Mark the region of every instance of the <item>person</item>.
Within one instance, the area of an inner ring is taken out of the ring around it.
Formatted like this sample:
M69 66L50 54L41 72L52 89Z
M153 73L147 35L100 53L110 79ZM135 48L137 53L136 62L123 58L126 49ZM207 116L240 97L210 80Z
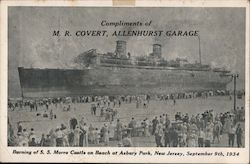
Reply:
M143 122L139 122L138 124L137 131L137 136L142 137L144 132L144 126Z
M189 127L189 131L195 131L195 134L198 130L198 129L195 123L193 122L192 124L190 121L191 125Z
M162 115L160 115L159 119L159 123L161 124L165 123L164 122Z
M104 142L104 127L102 126L100 130L100 142Z
M122 128L123 126L119 119L117 119L116 132L117 130L117 140L120 141L122 140Z
M27 129L23 129L22 137L23 136L25 138L29 139L30 134L25 130Z
M51 138L51 145L52 147L56 147L56 134L54 129L52 128L49 133Z
M70 121L70 129L73 129L73 131L78 123L77 119L75 118L71 118Z
M204 143L205 134L203 130L204 129L200 129L199 131L198 138L198 147L203 147Z
M170 132L170 136L171 140L170 138L173 147L177 147L178 145L178 135L176 127L172 127Z
M46 104L46 110L48 110L49 106L48 102L46 102L45 106Z
M243 131L241 127L241 124L240 123L237 125L236 134L237 140L236 138L237 142L237 146L239 147L242 147L242 137Z
M165 114L165 128L168 128L169 127L171 122L170 121L170 117L169 119L168 114Z
M115 138L115 126L114 121L111 121L108 126L109 135L109 139L112 140L116 139Z
M104 115L104 107L101 107L100 114L101 119Z
M88 128L89 132L88 137L91 144L95 143L94 142L94 128L91 123L89 126L89 130Z
M52 109L50 111L50 119L52 120L54 115Z
M148 137L150 136L149 127L149 120L146 118L144 122L145 122L144 125L145 126L144 130L144 134L147 138ZM136 126L136 125L135 124L135 126Z
M143 101L143 107L145 110L148 106L146 101Z
M34 108L34 103L32 102L30 102L30 112L32 112Z
M181 118L179 117L181 117L178 111L175 115L175 121L181 120Z
M235 134L236 129L235 128L232 124L231 127L229 130L228 136L229 140L228 139L229 145L229 147L233 147L234 146Z
M170 133L168 128L165 128L164 131L164 146L166 147L170 147Z
M150 95L146 95L147 104L149 104L150 100Z
M94 131L94 144L99 144L100 137L99 133L100 133L97 127Z
M120 109L121 104L121 100L119 98L118 103Z
M205 137L205 147L211 147L211 140L213 139L212 134L212 132L210 132L210 128L206 128Z
M44 142L42 146L48 147L52 146L51 141L50 135L48 133L46 136L46 140L45 138Z
M55 132L56 138L56 146L58 147L62 147L63 145L63 134L59 126L56 128L56 132L55 130L56 134Z
M232 124L232 122L228 114L225 118L225 121L223 129L224 132L227 133L230 131L230 128Z
M219 144L220 142L220 134L222 127L222 125L220 121L215 121L215 124L213 130L213 142L215 142L216 137L218 141Z
M31 141L28 142L28 145L32 147L37 146L35 139L36 138L32 138Z
M82 131L78 125L77 124L74 130L74 141L73 139L74 143L73 145L77 147L79 146L80 136L80 135L82 132Z
M109 145L109 137L108 128L106 124L104 124L103 130L103 134L104 144L105 146Z
M141 123L142 132L143 136L146 136L146 123L144 119Z
M133 145L131 138L130 139L128 135L125 135L123 139L122 140L122 145L125 147L132 147Z
M116 99L114 99L113 102L113 108L115 108L116 104Z
M188 113L186 113L183 119L183 122L189 123L189 117Z
M190 123L192 124L196 123L196 119L194 115L192 115L190 119Z
M136 107L138 110L139 106L139 100L137 98L136 103Z
M72 129L70 129L68 134L68 138L69 146L72 146L70 147L74 146L74 130Z
M165 125L166 119L166 114L164 112L162 116L163 120L162 124ZM165 128L165 127L164 126L164 128Z
M110 112L107 108L105 111L105 121L110 121L111 115L110 116Z
M96 115L96 110L97 108L95 104L94 103L93 110L93 114Z
M196 131L195 130L191 130L189 134L188 145L188 147L196 147L196 139L197 135L196 137Z
M22 133L23 130L21 122L18 122L17 128L18 126L17 130L18 129L17 133Z
M173 101L173 105L177 104L176 103L176 99L174 97Z
M161 124L158 124L156 128L155 134L155 138L156 146L159 147L163 147L161 140L163 135L163 130Z
M130 129L131 127L131 136L134 137L136 136L136 122L134 118L132 118L128 126Z
M85 118L83 117L81 117L81 118L78 124L79 124L79 127L82 128L83 127L85 122Z
M180 147L184 147L187 146L187 134L182 130L182 126L180 132L179 130L180 136L179 145Z
M85 124L84 122L83 127L80 127L82 131L83 137L83 141L82 139L83 143L82 142L83 146L84 148L84 146L87 147L88 147L88 133L89 135L88 131L89 129L86 123Z
M91 115L94 115L94 108L95 104L92 104L90 109L91 113Z
M153 127L152 135L154 135L157 127L157 125L159 122L156 116L152 121Z
M66 111L70 111L71 109L71 105L69 103L66 109Z
M69 146L68 132L67 127L63 124L61 124L61 129L60 129L62 133L63 141L63 146Z
M35 132L33 128L31 128L29 135L29 139L31 142L32 138L36 138Z
M48 116L47 111L44 111L43 115L42 113L43 118L48 118ZM38 112L37 116L39 114Z
M35 101L34 105L35 107L36 112L38 109L38 105L36 101Z
M43 133L40 141L40 145L39 143L40 146L45 146L45 135Z
M18 147L19 146L26 146L26 148L29 144L27 143L29 142L28 138L23 135L23 133L19 132L17 135L16 142Z

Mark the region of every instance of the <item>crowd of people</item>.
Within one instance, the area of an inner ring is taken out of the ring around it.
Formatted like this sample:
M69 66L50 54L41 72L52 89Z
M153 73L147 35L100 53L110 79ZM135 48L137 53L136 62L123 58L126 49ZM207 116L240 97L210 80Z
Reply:
M113 107L118 106L116 105L120 106L122 102L127 103L129 103L136 102L136 106L138 109L140 104L144 105L142 106L146 108L150 100L154 99L155 100L165 101L172 100L174 102L178 99L202 98L206 98L210 96L222 95L223 96L228 96L232 97L230 91L218 90L215 91L191 92L176 93L164 94L154 95L154 98L149 95L131 95L109 96L79 96L51 98L36 98L25 100L19 99L21 100L16 100L8 99L8 108L13 111L19 109L25 109L29 108L31 112L32 111L36 111L40 109L49 109L49 106L53 105L57 106L61 104L74 103L88 103L97 102L97 106L100 101L102 101L109 106L109 105L113 105ZM245 92L241 93L242 94Z
M17 123L16 133L12 124L8 122L8 142L9 146L59 146L69 146L84 147L96 145L101 146L118 146L131 147L139 144L133 142L133 137L141 137L154 138L155 146L160 147L210 147L220 143L223 135L227 134L228 138L228 146L235 147L235 140L238 147L243 147L242 138L244 135L244 129L242 123L245 120L244 107L238 108L235 112L217 113L213 110L209 110L205 112L195 115L191 115L187 113L176 112L175 116L170 116L167 112L152 118L131 118L130 122L117 117L119 110L123 103L135 103L135 108L148 108L149 103L152 98L148 95L143 95L139 96L121 96L117 97L101 96L83 96L75 97L53 98L46 98L34 100L30 100L13 103L9 101L9 108L11 111L17 109L28 109L36 112L45 111L44 117L48 117L51 119L57 119L56 115L51 108L52 104L56 108L64 109L62 111L68 111L75 110L72 104L77 103L90 103L90 112L93 117L98 117L100 125L94 125L83 117L79 118L71 117L67 124L61 124L51 129L48 129L48 133L38 136L34 128L28 129L20 122ZM161 101L172 100L174 106L178 97L161 95L155 97ZM169 119L174 117L174 120Z
M86 148L89 144L109 146L111 141L117 141L117 146L133 146L132 137L147 137L154 136L156 145L158 147L209 147L215 143L220 143L223 134L228 134L228 146L233 147L236 139L238 147L242 147L242 138L244 134L244 131L241 125L233 113L227 112L214 115L213 111L211 110L200 114L190 116L186 113L185 115L179 112L176 113L174 122L170 120L168 114L163 114L159 116L155 116L152 120L146 118L142 120L138 120L132 117L129 123L124 123L118 119L117 120L108 122L99 127L95 127L90 123L88 123L83 117L80 121L75 118L71 118L69 121L69 127L63 124L49 130L48 134L44 134L40 137L37 137L34 129L32 128L29 130L23 127L22 123L18 123L16 137L12 134L9 138L9 144L14 146L86 146Z

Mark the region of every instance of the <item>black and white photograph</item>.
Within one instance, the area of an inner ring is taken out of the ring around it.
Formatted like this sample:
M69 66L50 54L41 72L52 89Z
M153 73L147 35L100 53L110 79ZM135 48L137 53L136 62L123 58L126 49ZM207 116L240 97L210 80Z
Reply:
M246 8L230 7L142 7L138 8L120 7L60 7L10 6L8 10L8 99L7 141L9 147L178 147L223 147L245 148L245 76Z

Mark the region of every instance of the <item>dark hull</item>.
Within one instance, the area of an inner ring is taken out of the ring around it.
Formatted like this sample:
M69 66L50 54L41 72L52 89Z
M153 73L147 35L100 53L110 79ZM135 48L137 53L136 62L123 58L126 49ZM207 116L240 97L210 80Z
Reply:
M206 71L174 70L170 69L127 68L115 67L100 67L89 69L78 70L74 69L47 69L25 68L18 68L22 93L23 97L46 97L65 96L88 95L118 95L157 94L162 94L177 93L193 91L218 90L225 90L228 83L232 80L230 76L222 76L220 72Z

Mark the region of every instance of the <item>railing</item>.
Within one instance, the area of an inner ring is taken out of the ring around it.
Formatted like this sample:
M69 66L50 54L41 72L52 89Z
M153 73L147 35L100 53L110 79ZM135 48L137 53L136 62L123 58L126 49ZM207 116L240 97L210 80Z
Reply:
M130 59L117 59L113 58L115 59L110 58L106 58L102 57L100 59L100 63L114 64L118 64L119 66L119 64L124 65L132 65L132 63Z

